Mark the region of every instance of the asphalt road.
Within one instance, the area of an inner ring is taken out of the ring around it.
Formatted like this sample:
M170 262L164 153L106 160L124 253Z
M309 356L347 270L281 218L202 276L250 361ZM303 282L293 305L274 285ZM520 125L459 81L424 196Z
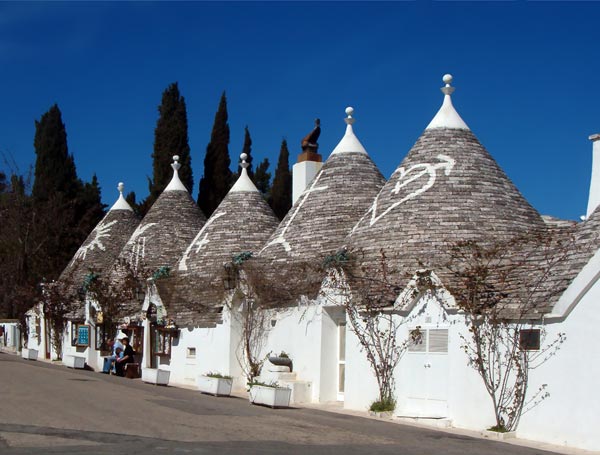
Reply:
M201 394L192 390L148 385L138 380L131 380L39 362L25 361L16 356L0 353L0 454L128 454L183 453L202 454L420 454L487 454L540 454L548 452L393 423L309 409L273 409L252 405L242 398L218 398Z

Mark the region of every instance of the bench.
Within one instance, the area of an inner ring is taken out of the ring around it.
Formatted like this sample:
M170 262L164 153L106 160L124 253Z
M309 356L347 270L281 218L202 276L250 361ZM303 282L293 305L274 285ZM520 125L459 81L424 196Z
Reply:
M66 355L63 360L63 364L68 367L70 368L77 369L84 369L85 365L85 357L70 355Z
M125 373L125 377L131 379L135 379L140 377L140 367L139 363L130 363L126 365L125 366L124 371Z

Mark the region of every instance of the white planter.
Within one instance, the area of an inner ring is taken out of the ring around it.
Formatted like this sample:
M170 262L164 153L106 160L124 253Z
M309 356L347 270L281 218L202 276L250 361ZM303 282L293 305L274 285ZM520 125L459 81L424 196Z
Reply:
M70 368L77 369L84 369L85 365L85 357L76 356L70 355L66 355L63 360L63 364L68 367Z
M170 371L166 370L157 369L149 368L142 368L142 381L148 383L167 386L169 381Z
M23 349L22 350L22 358L28 360L37 360L38 358L38 350L34 349L29 349L25 348Z
M498 440L503 441L516 438L516 432L514 431L502 433L500 432L492 431L488 430L484 430L482 433L483 438Z
M197 377L197 386L200 391L204 393L211 394L217 396L230 396L232 387L233 380L231 379L209 377L202 375Z
M291 393L291 389L279 387L268 387L255 385L250 388L249 395L249 401L254 404L263 404L274 408L277 407L289 407Z

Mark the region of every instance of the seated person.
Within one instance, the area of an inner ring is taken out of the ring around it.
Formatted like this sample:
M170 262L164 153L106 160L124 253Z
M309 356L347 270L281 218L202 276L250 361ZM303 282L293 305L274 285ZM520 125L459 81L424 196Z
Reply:
M126 337L121 340L124 347L123 354L121 357L116 359L115 364L115 368L117 376L124 377L125 373L125 368L127 364L135 362L134 357L134 353L133 349L129 343L129 339Z

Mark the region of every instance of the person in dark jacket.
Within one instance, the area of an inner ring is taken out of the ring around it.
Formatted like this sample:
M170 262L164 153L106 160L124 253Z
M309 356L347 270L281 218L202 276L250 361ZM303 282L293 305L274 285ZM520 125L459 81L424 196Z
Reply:
M116 359L115 366L117 376L121 376L121 377L125 376L125 368L127 364L135 362L134 357L134 353L133 349L129 343L129 339L126 337L121 340L124 348L123 355L121 358Z

